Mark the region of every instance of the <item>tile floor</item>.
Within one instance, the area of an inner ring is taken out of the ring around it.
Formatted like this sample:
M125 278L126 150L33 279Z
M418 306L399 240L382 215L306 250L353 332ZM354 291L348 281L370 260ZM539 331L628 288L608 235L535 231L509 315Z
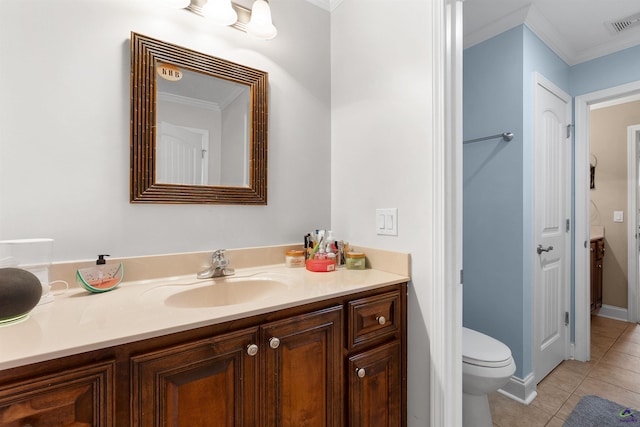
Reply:
M596 316L592 316L591 323L591 362L564 361L538 384L538 397L529 405L523 405L496 392L491 394L489 398L494 427L520 427L539 426L560 427L583 395L597 395L640 411L640 325Z

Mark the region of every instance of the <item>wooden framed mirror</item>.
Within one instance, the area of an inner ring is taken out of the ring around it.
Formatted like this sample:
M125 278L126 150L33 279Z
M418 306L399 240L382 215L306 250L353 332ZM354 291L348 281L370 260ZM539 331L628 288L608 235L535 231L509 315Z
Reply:
M132 32L131 37L131 73L130 202L135 203L246 204L267 205L267 134L268 102L267 95L268 73Z

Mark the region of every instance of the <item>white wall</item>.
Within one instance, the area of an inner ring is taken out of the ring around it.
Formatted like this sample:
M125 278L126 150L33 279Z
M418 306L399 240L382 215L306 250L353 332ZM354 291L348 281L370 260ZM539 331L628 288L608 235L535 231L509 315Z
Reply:
M302 241L302 235L313 228L330 226L330 99L329 12L303 1L276 1L271 6L279 37L265 43L229 27L215 27L204 19L187 11L165 9L159 0L1 0L0 5L0 239L54 237L54 260L94 259L97 253L125 256L269 245ZM268 206L168 205L129 204L129 82L130 67L129 32L133 31L269 72L270 81Z
M411 253L413 263L409 299L409 349L408 420L411 427L429 425L429 361L432 243L431 171L432 157L432 53L431 4L420 0L380 0L368 3L365 9L358 0L344 0L332 14L330 31L329 13L302 0L271 1L278 37L268 42L254 40L234 29L209 27L204 19L184 11L163 10L159 0L0 0L0 238L54 237L54 260L93 259L97 253L126 256L277 244L297 241L312 228L332 227L337 237L363 245ZM133 31L267 71L270 79L269 118L269 205L264 207L188 205L149 205L129 204L129 32ZM398 237L376 237L374 211L381 207L397 207L399 215Z
M408 421L410 426L424 426L429 424L429 309L431 302L431 244L432 208L431 204L432 118L432 45L431 12L429 2L409 0L394 1L386 0L367 2L366 8L356 0L344 0L331 14L332 110L332 227L337 234L359 244L411 253L412 267L409 301ZM376 236L375 209L398 207L398 237Z

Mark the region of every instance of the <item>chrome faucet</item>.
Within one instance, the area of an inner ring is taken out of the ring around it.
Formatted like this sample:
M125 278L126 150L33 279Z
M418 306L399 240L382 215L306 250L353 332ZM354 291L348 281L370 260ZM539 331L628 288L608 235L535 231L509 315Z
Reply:
M224 249L220 249L222 250L217 250L213 253L211 266L207 269L203 271L197 273L197 278L202 279L222 277L229 276L234 274L234 269L229 267L228 266L229 262L224 256Z

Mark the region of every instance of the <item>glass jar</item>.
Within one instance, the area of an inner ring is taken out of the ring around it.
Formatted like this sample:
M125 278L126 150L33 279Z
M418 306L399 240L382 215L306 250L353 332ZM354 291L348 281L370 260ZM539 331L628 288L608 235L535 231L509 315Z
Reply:
M366 262L365 254L361 252L346 252L346 265L347 269L364 270L365 268L365 260Z
M305 258L303 250L287 250L285 255L285 263L286 267L294 268L297 267L305 267Z

